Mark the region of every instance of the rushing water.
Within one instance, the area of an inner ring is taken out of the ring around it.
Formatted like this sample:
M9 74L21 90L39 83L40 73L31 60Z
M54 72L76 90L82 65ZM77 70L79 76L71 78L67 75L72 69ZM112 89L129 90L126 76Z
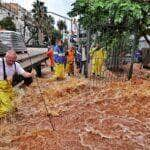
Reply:
M70 80L57 82L49 82L45 79L40 80L41 89L43 90L41 95L36 84L34 84L26 90L26 94L17 100L19 102L18 107L18 111L10 115L5 118L1 119L0 130L0 149L5 150L72 150L132 150L137 149L146 150L150 149L150 81L136 80L129 82L125 82L111 83L106 85L90 86L89 82L84 81L81 79L68 79ZM43 97L47 107L51 115L50 119L55 129L53 132L49 119L46 114L45 108L43 102Z

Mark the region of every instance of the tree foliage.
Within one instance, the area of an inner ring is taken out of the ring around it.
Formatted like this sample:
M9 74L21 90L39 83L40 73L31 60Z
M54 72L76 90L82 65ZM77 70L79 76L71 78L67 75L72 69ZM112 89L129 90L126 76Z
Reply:
M33 8L32 10L34 22L34 24L38 29L38 33L41 32L44 34L45 39L49 39L52 38L52 32L53 34L55 20L54 19L51 15L48 15L47 8L45 5L45 3L38 0L36 0L33 4ZM46 42L48 42L47 40Z
M16 27L14 22L13 22L11 17L7 17L5 18L0 21L0 25L2 29L4 29L12 31L16 31Z
M58 28L61 32L64 28L64 30L67 30L67 26L65 21L61 20L60 19L57 23Z
M105 37L106 37L105 42L109 43L110 45L114 42L113 40L117 38L117 43L122 35L123 36L127 39L127 42L132 34L133 35L138 39L142 36L147 37L147 35L150 35L150 7L149 3L145 1L131 0L80 0L76 0L76 2L72 4L73 8L68 14L72 17L79 16L80 16L79 23L86 29L92 28L92 32L96 33L98 31L102 33L104 38ZM148 38L145 40L147 40L149 44Z

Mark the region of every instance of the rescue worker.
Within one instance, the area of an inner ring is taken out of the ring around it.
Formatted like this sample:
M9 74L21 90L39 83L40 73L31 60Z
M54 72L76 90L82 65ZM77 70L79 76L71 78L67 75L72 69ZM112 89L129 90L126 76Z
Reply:
M54 54L55 68L55 74L54 78L56 78L58 80L64 79L65 77L64 62L65 64L65 53L63 48L63 44L62 40L59 39L56 44L54 48Z
M13 79L13 75L16 73L20 74L21 75L26 78L29 78L33 76L33 74L25 71L21 66L20 64L16 62L17 56L15 51L11 50L8 50L4 58L0 58L0 118L4 116L8 113L12 111L14 108L13 103L12 101L15 96L11 83Z
M77 68L76 72L79 77L79 73L81 73L81 65L82 55L80 46L79 46L77 48L76 46L75 57L76 70Z
M53 46L49 46L48 49L47 55L49 58L50 63L51 71L54 72L54 57Z
M66 69L67 67L67 72L69 76L72 75L74 75L74 59L75 51L75 47L72 46L72 48L71 46L67 54L67 66Z
M81 73L80 71L81 74L83 70L83 73L86 79L88 77L88 73L87 62L88 62L87 55L87 47L84 45L82 45L81 48L81 71L80 69Z
M96 47L92 48L90 51L91 62L92 68L92 74L98 76L100 76L102 72L102 67L104 63L105 58L106 60L107 54L106 56L106 51L105 51L101 48L99 44L97 44Z
M94 53L96 50L96 45L95 44L91 46L93 47L91 47L89 52L90 56L91 67L91 71L93 76L95 75L94 64L95 66L95 58L93 57L95 57Z

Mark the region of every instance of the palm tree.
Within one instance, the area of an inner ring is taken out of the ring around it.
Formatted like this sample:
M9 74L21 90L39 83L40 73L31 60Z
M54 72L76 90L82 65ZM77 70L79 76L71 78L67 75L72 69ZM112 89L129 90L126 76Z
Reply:
M50 15L47 17L47 21L45 25L45 34L47 38L47 39L51 39L51 41L53 37L54 25L55 21L53 17ZM47 44L51 44L53 43L49 43ZM49 40L49 42L50 42L50 41Z
M38 38L39 44L43 44L43 35L45 31L45 27L47 22L48 15L47 17L47 7L44 6L44 2L42 2L38 0L36 0L33 4L33 8L32 10L34 22L38 29L38 36L37 34Z
M40 43L43 44L44 40L45 42L49 42L48 38L49 39L51 39L54 28L54 24L55 22L54 18L50 15L48 15L47 11L47 7L43 4L45 3L38 0L35 0L37 1L33 3L33 10L32 8L33 18L35 23L38 29L38 35ZM42 35L43 37L40 36ZM49 44L51 43L46 43Z
M67 30L67 26L65 21L61 20L60 19L57 23L58 28L61 34L62 32L63 28L65 30Z

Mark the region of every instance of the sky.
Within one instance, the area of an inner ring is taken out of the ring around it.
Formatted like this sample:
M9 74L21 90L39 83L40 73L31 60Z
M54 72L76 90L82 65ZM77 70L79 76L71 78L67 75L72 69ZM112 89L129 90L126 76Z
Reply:
M69 17L67 15L67 12L71 10L71 5L74 1L75 3L75 0L40 0L42 1L46 4L45 5L48 9L48 11L53 12L54 12L63 16ZM37 1L35 0L3 0L1 1L8 2L12 2L20 4L22 7L30 11L32 9L32 5L34 1ZM59 17L58 17L54 15L51 15L55 18L55 22L56 22L61 19L63 18ZM70 22L70 21L65 20L68 27L69 29L71 25Z

